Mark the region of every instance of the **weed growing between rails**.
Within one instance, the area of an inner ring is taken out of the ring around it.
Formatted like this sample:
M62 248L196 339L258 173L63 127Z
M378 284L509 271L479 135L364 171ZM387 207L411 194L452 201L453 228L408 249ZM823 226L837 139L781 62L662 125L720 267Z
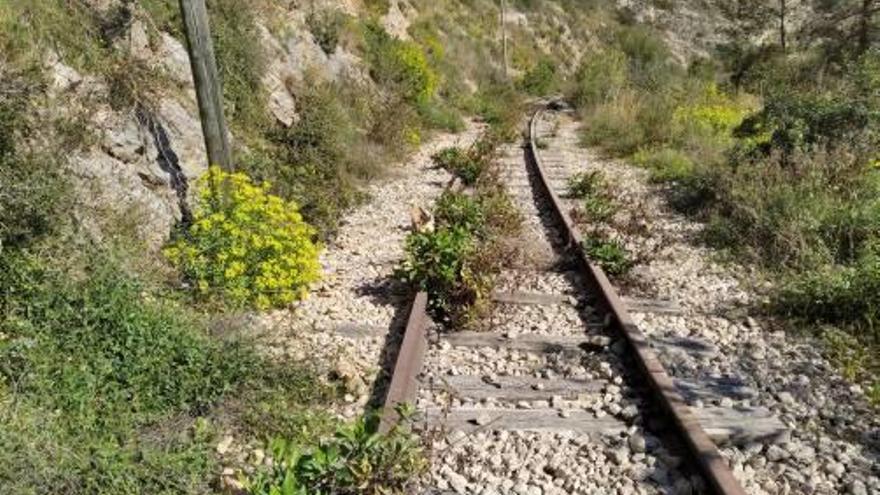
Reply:
M568 197L582 200L582 206L576 208L572 214L573 219L580 224L589 227L582 247L590 260L594 260L607 274L615 276L623 276L631 269L634 264L632 256L620 241L609 236L607 227L612 220L618 207L614 203L613 198L603 172L592 171L575 174L568 179Z
M436 319L451 327L466 324L486 310L495 278L504 265L508 249L506 241L518 233L522 220L500 180L496 161L496 151L508 129L498 126L492 127L469 149L450 148L435 155L435 162L455 174L462 187L446 190L432 209L436 225L431 229L413 232L406 240L406 258L400 270L401 277L429 294L431 311Z
M404 494L427 469L427 461L419 437L411 432L410 427L414 412L410 406L400 405L396 413L401 419L386 433L379 433L380 418L378 414L370 414L349 424L340 425L331 436L323 439L314 448L277 437L269 443L273 462L270 468L261 468L242 484L250 495L308 495L318 493L345 495L389 495Z

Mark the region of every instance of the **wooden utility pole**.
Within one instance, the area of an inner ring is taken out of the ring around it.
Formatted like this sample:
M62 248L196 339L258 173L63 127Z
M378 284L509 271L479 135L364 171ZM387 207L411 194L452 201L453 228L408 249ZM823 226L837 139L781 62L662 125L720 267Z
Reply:
M200 115L209 164L218 166L227 171L232 170L232 161L227 132L227 127L224 115L221 89L205 0L179 0L185 29Z
M501 0L501 8L500 21L502 34L503 52L503 68L505 80L509 79L508 60L508 45L506 23L506 0Z
M779 0L778 7L779 31L780 46L783 53L787 53L787 32L786 19L788 8L787 0Z

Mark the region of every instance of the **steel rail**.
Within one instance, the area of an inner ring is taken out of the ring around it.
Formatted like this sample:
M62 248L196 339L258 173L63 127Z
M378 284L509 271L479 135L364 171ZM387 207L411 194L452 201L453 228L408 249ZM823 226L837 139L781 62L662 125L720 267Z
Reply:
M399 404L414 403L418 390L417 378L421 371L427 346L427 307L428 297L425 292L420 292L414 297L388 389L382 413L380 428L380 433L387 433L400 419L396 409Z
M537 123L546 108L539 108L533 115L530 122L527 148L531 164L537 173L543 188L552 203L554 212L565 228L570 248L575 252L588 282L597 297L598 306L612 316L611 324L627 341L640 368L660 404L671 419L677 433L684 441L711 489L718 495L745 495L745 491L733 475L726 461L699 423L654 352L645 336L637 326L628 312L625 305L601 268L590 261L582 247L583 238L550 183L537 146Z

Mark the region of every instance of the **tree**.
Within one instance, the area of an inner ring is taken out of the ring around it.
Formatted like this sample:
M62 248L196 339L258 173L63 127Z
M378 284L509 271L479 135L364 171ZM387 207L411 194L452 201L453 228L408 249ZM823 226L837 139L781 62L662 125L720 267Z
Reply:
M822 43L834 53L840 55L851 55L860 56L864 54L880 40L880 25L878 25L877 14L880 9L880 0L813 0L814 19L807 25L807 35L815 41Z
M770 17L766 0L719 0L718 8L727 21L724 33L729 41L718 46L718 52L731 72L730 78L737 89L742 85L744 77L758 60L761 50L758 42L769 27Z

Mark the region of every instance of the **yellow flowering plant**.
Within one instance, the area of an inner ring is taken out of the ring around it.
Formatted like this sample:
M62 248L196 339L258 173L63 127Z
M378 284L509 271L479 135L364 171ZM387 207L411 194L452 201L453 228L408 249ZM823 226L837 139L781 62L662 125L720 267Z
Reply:
M189 230L172 241L164 251L169 260L189 279L198 293L205 295L220 293L236 304L252 305L260 309L285 306L306 296L308 285L320 278L319 247L314 241L315 230L303 220L296 204L269 193L270 183L254 184L247 175L240 173L228 173L212 166L198 184L198 193L193 222Z

